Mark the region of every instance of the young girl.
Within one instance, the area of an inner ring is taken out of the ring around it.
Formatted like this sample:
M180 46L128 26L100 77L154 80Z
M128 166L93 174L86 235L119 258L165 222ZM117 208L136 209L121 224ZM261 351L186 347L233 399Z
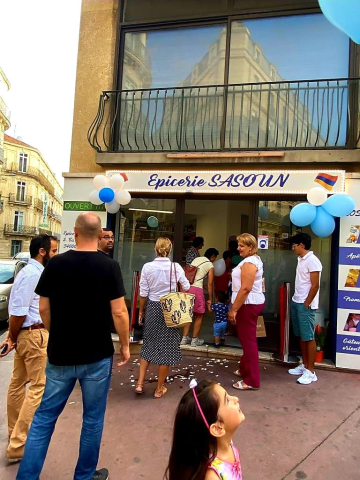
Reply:
M232 438L239 425L243 422L245 418L240 407L238 397L230 396L221 386L214 382L203 380L198 385L195 379L190 382L190 390L186 392L182 398L178 407L175 419L172 448L165 477L168 480L242 480L241 466L238 451L232 442Z

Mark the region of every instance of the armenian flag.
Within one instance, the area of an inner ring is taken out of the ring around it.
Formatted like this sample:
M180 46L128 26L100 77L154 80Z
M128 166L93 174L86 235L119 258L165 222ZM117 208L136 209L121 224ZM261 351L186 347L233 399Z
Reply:
M324 173L319 173L314 181L321 185L322 186L326 189L330 191L332 190L338 178L338 176L334 176Z

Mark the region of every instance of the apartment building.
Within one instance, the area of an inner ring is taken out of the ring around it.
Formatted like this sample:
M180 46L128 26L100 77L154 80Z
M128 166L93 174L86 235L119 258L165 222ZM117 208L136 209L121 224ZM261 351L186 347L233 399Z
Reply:
M0 258L4 259L13 257L17 252L29 250L29 244L33 236L40 233L46 233L60 237L61 227L63 189L41 154L36 148L29 145L20 140L5 134L3 146L4 152L4 161L0 168Z

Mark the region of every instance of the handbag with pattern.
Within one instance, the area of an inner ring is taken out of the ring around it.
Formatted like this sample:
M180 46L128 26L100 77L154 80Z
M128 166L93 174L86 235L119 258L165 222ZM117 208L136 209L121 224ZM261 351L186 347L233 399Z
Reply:
M160 302L167 327L182 328L184 325L192 322L193 310L195 299L195 295L179 291L175 264L174 264L176 287L176 292L171 292L172 272L173 263L171 263L170 272L170 291L167 295L160 297Z

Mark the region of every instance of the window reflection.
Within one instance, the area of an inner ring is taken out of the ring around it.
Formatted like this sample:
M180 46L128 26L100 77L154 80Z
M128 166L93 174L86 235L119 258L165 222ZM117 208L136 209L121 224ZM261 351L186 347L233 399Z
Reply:
M220 84L224 83L226 33L226 25L215 25L202 27L169 29L125 34L123 77L123 89L128 90L146 88L160 88L181 86Z
M127 301L131 298L133 273L135 271L140 271L145 263L152 261L155 257L154 247L156 239L161 236L168 237L172 242L174 238L176 211L176 201L172 199L159 199L133 198L127 206L122 206L120 212L120 218L117 259L121 266L125 287L127 293L126 297Z

